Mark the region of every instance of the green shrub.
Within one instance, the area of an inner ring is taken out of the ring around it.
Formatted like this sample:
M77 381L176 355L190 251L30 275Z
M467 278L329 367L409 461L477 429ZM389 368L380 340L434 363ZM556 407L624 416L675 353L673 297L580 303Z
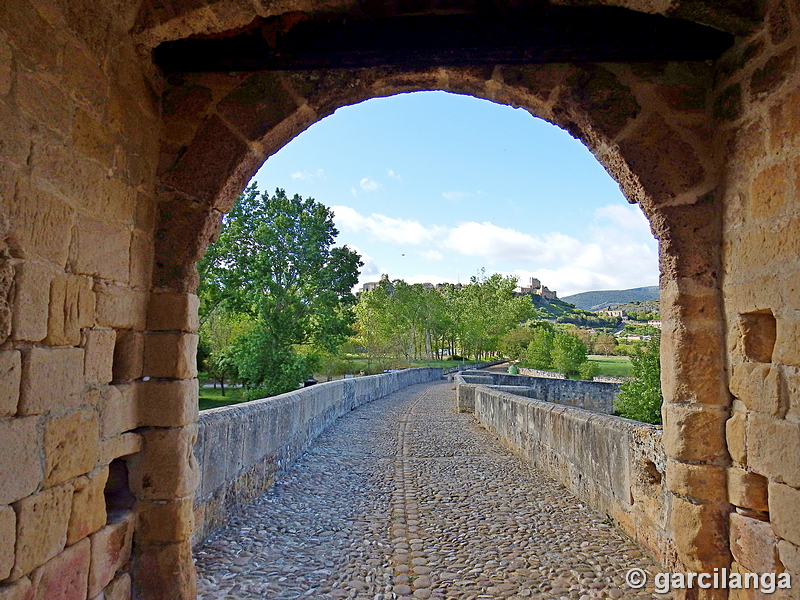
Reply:
M615 411L619 416L643 422L655 424L661 424L661 406L663 401L660 382L660 337L654 336L644 348L636 348L631 357L633 379L621 384L621 390L615 401Z

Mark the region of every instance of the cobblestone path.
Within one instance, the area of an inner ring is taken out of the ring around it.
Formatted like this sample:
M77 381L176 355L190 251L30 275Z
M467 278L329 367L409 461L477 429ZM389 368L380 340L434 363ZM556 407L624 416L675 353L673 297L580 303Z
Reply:
M426 598L467 600L497 598L555 599L652 598L652 590L631 590L623 581L628 568L639 567L654 572L653 564L625 537L573 497L562 486L547 479L505 449L469 415L454 414L455 401L451 383L437 382L410 387L361 407L337 421L270 491L214 536L196 553L200 599L239 599L352 598L378 600Z

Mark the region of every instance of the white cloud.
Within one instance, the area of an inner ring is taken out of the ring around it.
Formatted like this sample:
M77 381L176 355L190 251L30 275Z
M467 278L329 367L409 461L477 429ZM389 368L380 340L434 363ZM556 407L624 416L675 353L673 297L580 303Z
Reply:
M294 179L306 181L310 181L316 179L323 180L323 181L327 180L326 176L323 169L317 169L316 172L312 173L305 171L298 171L291 174L291 178Z
M471 196L471 194L460 191L450 191L446 192L443 192L442 195L445 199L452 201L463 199L465 197Z
M460 257L469 258L471 263L517 277L525 284L530 277L536 277L561 296L594 289L624 289L658 283L658 265L656 245L649 230L649 225L637 206L608 205L595 211L596 221L587 231L583 240L558 232L534 235L488 222L461 222L454 226L425 226L414 220L398 219L376 213L366 216L347 206L333 207L337 227L355 232L363 232L381 242L408 245L425 245L425 249L415 253L427 260L442 260L445 255L456 260ZM431 281L420 276L413 280Z
M391 243L417 245L425 243L431 243L437 229L427 229L417 221L392 218L381 214L375 213L369 216L362 215L352 208L345 206L335 206L330 208L334 213L334 219L337 226L354 232L365 232L377 240Z
M444 255L440 252L435 250L428 250L426 251L421 251L416 254L420 255L424 259L430 261L441 261L444 259Z
M376 181L366 177L360 180L359 184L362 190L369 192L372 192L380 189L381 185L380 183Z
M395 179L400 180L402 179L400 175L395 172L391 169L387 170L387 175L391 178Z

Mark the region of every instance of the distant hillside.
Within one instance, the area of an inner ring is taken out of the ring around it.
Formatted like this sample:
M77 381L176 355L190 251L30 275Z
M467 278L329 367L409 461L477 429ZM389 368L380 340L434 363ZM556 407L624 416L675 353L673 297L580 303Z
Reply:
M658 300L660 296L658 286L649 286L624 290L606 290L585 292L561 298L565 302L570 303L583 310L595 311L620 304L653 300Z

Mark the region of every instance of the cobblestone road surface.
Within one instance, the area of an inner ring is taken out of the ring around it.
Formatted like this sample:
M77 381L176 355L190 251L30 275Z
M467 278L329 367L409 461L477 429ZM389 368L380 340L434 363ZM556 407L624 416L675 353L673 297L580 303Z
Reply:
M505 449L469 415L454 414L455 401L451 383L438 382L410 387L357 409L336 422L270 491L214 536L196 553L200 599L242 599L351 598L381 600L425 598L467 600L497 598L554 599L652 598L652 589L632 590L623 582L627 570L636 566L655 573L654 565L628 540L559 485L547 479Z

